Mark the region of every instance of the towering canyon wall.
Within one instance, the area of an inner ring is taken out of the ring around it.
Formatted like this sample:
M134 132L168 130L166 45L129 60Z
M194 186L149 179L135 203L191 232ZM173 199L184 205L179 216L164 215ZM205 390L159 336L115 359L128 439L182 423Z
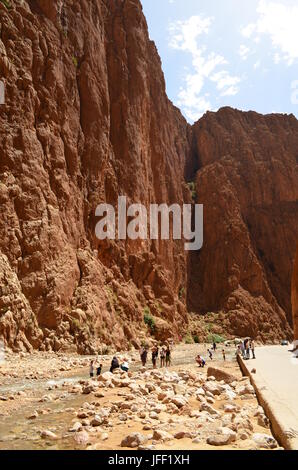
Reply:
M138 329L146 334L143 317L146 306L161 321L156 321L156 334L176 335L187 323L185 306L179 297L180 286L185 284L186 263L182 242L99 242L95 236L95 208L101 201L116 205L118 195L126 195L129 203L181 203L191 195L183 179L185 162L189 149L189 127L180 113L167 99L160 60L153 42L149 40L147 27L139 0L54 1L42 0L23 1L11 0L11 10L0 3L1 36L0 45L0 73L6 84L6 104L0 108L0 200L0 252L2 269L0 332L9 344L17 348L30 345L57 349L71 345L74 337L79 350L87 351L91 336L99 336L104 343L112 343L119 347L136 342Z
M294 333L294 337L295 345L298 346L298 242L297 244L296 257L294 267L292 279L292 309L293 317Z
M198 201L204 204L204 248L199 252L193 253L190 260L188 299L189 309L203 313L223 310L227 315L221 315L219 319L225 330L241 335L249 335L267 340L289 334L289 323L291 319L290 289L291 283L292 261L298 230L298 161L297 157L298 135L298 123L294 116L276 115L263 116L253 112L246 113L226 108L216 113L208 113L193 127L195 158L193 162Z
M188 327L188 310L203 314L211 310L218 313L221 322L231 334L250 334L261 339L275 339L290 334L290 300L291 252L297 236L297 165L298 123L292 116L263 116L226 109L216 114L209 113L192 128L166 96L165 83L157 50L150 38L139 0L10 0L11 9L0 2L0 77L6 81L6 102L0 109L0 334L12 349L76 349L80 352L93 352L102 342L120 348L139 344L150 333L144 322L144 313L150 313L154 319L154 334L158 338L183 336ZM99 241L95 236L95 209L100 202L108 202L116 207L118 195L126 195L129 203L173 203L194 202L188 183L196 181L197 200L205 205L205 237L203 250L187 257L182 241Z

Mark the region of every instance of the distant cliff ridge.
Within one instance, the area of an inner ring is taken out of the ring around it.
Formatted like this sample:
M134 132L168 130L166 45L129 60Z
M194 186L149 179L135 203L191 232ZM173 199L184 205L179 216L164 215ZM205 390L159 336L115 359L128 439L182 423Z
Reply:
M5 104L0 106L0 335L12 349L75 350L84 353L93 352L102 344L113 345L117 348L137 347L151 336L161 340L182 338L189 330L190 312L196 313L198 319L211 311L224 335L250 335L262 340L274 340L291 335L291 286L292 259L298 232L298 121L292 116L245 113L229 108L206 114L195 126L190 126L179 111L167 98L161 64L155 45L151 40L139 0L64 0L53 2L46 0L11 1L10 10L0 1L0 77L6 84ZM95 235L95 208L104 201L116 207L119 195L126 195L128 203L141 203L148 209L150 204L204 203L204 246L199 252L185 252L183 240L147 240L99 241ZM204 327L198 326L198 336L205 335Z

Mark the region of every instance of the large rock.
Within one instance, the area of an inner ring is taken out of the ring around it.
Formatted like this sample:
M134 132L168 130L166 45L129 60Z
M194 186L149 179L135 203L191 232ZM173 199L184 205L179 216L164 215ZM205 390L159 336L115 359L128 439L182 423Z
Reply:
M134 448L136 448L147 443L148 442L148 438L146 436L139 433L132 433L124 438L121 443L121 447Z
M228 445L236 441L236 432L235 432L228 428L223 427L218 429L217 434L210 436L207 438L207 442L209 445L216 446L223 446Z
M273 437L266 434L256 433L257 434L253 434L252 439L256 444L259 447L257 448L266 449L274 449L278 447L278 443L277 442Z
M225 383L229 384L233 382L237 381L237 377L231 374L226 371L219 368L213 367L208 367L207 372L207 377L211 377L209 376L216 377L214 378L218 381L222 381L222 379Z

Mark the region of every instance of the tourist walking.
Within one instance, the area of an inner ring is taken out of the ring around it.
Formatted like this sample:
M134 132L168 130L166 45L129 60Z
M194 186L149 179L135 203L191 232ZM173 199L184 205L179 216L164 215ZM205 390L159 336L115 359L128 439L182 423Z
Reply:
M211 350L209 348L208 351L209 357L212 362L213 359L213 355Z
M215 340L213 343L213 349L215 353L217 346Z
M171 350L169 345L168 344L166 351L166 367L170 367L171 365Z
M152 349L152 360L153 368L156 369L157 365L158 353L159 355L159 350L157 346L154 346Z
M223 360L226 361L226 356L224 348L222 351Z
M160 357L160 366L162 369L165 365L166 352L164 347L161 348Z
M245 359L248 360L250 359L250 340L247 338L244 343L245 355Z
M97 377L101 375L103 365L101 363L96 369L96 373Z
M147 360L148 350L146 348L142 348L140 353L141 363L142 361L142 366L145 367L147 362Z
M91 360L90 364L90 368L89 372L90 374L90 378L93 378L94 376L94 360Z
M250 348L252 353L253 359L256 359L255 354L255 345L254 340L251 340L250 344Z

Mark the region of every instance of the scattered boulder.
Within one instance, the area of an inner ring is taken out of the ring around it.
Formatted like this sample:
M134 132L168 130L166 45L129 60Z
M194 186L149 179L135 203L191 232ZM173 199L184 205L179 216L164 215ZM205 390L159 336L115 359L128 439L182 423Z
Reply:
M42 439L57 440L58 438L58 436L52 432L48 430L43 430L41 433L41 437Z
M162 430L155 430L153 434L153 440L156 441L160 441L165 442L173 439L173 436L167 432Z
M147 443L148 442L148 438L146 436L136 432L136 433L129 434L129 435L124 438L121 442L121 447L134 448L136 448Z
M256 433L252 436L253 443L254 442L257 446L258 448L267 449L276 449L278 446L278 444L276 440L271 436L266 434Z
M208 367L207 372L207 377L213 377L218 381L222 381L222 379L225 383L230 384L237 380L237 378L233 375L219 368L213 367Z

